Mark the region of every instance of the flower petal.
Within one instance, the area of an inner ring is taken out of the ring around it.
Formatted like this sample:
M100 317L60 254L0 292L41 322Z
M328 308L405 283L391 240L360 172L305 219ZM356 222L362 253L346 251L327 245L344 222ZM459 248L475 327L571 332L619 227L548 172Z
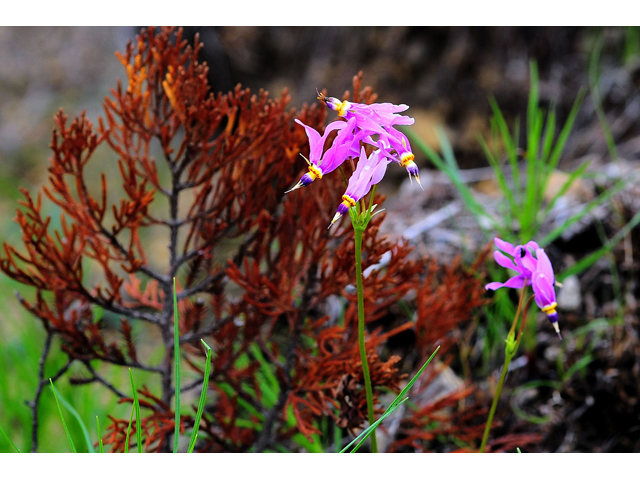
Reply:
M556 302L555 291L550 279L540 272L536 272L532 280L532 285L537 305L542 308Z
M494 258L499 265L505 268L507 268L523 273L518 270L516 265L513 260L505 255L499 251L494 251Z
M515 248L513 245L497 237L494 239L495 245L496 243L497 248L508 254L514 257L516 253Z
M543 248L536 249L537 263L537 270L543 274L548 278L552 285L555 283L555 278L553 268L549 259Z
M522 288L527 280L525 276L521 275L517 275L517 276L511 278L506 282L505 282L504 286L510 288Z
M494 291L505 286L505 284L500 282L492 282L488 284L485 287L486 290L492 290Z

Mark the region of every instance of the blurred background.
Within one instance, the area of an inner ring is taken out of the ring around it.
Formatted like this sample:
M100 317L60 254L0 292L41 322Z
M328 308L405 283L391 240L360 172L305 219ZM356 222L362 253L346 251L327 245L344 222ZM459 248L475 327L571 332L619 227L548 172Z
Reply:
M487 211L493 212L502 195L479 139L492 137L492 97L509 125L521 124L516 143L523 144L530 87L530 60L538 63L540 108L556 110L558 133L581 90L585 94L545 199L558 197L548 223L539 230L544 234L612 188L617 190L546 247L558 270L569 268L604 245L609 247L592 263L568 276L561 294L561 324L567 338L560 344L544 321L537 324L541 332L529 345L525 359L515 364L527 378L514 381L513 386L532 381L545 382L562 370L562 388L540 384L514 393L510 415L504 423L525 422L545 437L539 451L640 451L640 330L638 314L640 230L633 222L640 207L640 31L639 27L599 28L235 27L189 27L184 30L190 40L198 33L204 45L202 59L210 65L209 79L212 90L226 92L239 83L256 92L263 87L276 97L287 87L293 108L316 101L316 87L337 98L352 87L352 77L362 70L363 84L371 86L381 102L406 103L416 121L412 132L437 153L443 151L441 129L450 144L464 181ZM17 28L1 27L0 40L0 240L16 244L21 234L13 220L22 187L34 192L46 182L53 114L61 107L72 117L84 110L94 123L102 112L102 100L125 74L113 52L122 50L140 29L132 27ZM382 191L388 195L386 229L390 236L403 236L414 243L419 254L435 256L445 263L461 252L470 261L491 238L467 211L449 177L433 165L424 149L414 147L424 191L412 189L402 169L393 169ZM0 283L0 422L19 444L28 445L30 413L23 401L33 397L39 354L45 337L40 324L19 306L12 292L17 289L29 296L29 290L1 276ZM92 386L61 391L75 397L76 410L85 418L112 413L118 408L110 397L99 400L101 410L91 403L102 389ZM501 366L500 330L486 327L478 342L494 340L497 348L478 347L482 372L487 376ZM59 430L57 413L44 396L42 413L44 419L41 452L66 448L46 433ZM560 191L568 175L587 161L586 172L565 191ZM0 452L10 448L0 441Z

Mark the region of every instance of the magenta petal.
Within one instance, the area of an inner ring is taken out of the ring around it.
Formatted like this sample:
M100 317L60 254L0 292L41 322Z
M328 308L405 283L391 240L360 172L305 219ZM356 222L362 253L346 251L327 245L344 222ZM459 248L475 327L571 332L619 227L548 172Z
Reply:
M529 250L524 247L521 247L525 253L525 256L519 258L516 255L516 261L519 262L522 267L526 270L527 276L531 276L537 269L537 265L538 263Z
M318 132L314 129L302 123L299 119L295 119L295 122L299 124L305 128L305 131L309 139L310 149L310 161L315 164L319 162L321 158L323 149L322 138Z
M555 291L550 279L543 274L538 272L535 273L532 284L536 302L540 308L547 306L555 302L556 298L555 295Z
M516 265L513 260L508 257L501 252L499 251L495 251L494 254L494 258L499 265L505 268L508 268L517 271Z
M544 250L539 248L536 252L537 258L537 271L545 275L549 280L552 285L553 285L555 278L553 269L550 261Z
M498 282L492 282L488 284L484 287L488 290L492 290L494 291L505 286L505 284Z
M525 247L533 249L535 251L536 251L540 248L538 244L534 241L530 241L525 244Z
M494 241L497 247L498 248L508 254L515 257L516 251L515 247L511 244L496 237Z
M504 286L510 288L522 288L524 285L527 279L522 275L518 275L516 276L511 278L506 282L505 282Z

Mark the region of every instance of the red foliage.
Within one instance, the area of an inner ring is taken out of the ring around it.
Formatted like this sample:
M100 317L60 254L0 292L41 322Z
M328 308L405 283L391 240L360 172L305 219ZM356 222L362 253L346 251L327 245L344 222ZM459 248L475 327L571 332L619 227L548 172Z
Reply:
M144 369L160 376L161 390L155 395L141 388L145 450L166 451L174 426L172 399L173 316L172 277L177 277L183 363L202 373L200 339L205 338L214 351L208 401L199 435L198 451L261 451L290 440L298 432L311 439L324 415L335 419L339 427L356 430L364 424L366 405L357 341L353 232L346 221L329 231L327 227L342 193L341 177L336 174L286 197L283 192L297 180L304 166L297 153L309 154L306 134L293 121L294 117L321 131L326 109L314 106L288 110L288 92L273 100L264 90L255 95L239 86L227 94L211 94L207 81L208 66L198 61L199 41L189 46L178 29L147 29L118 57L126 70L127 87L119 83L104 102L104 116L95 127L83 114L70 122L61 111L56 115L46 197L61 209L59 229L43 213L41 193L34 199L26 190L16 219L23 232L23 251L5 243L0 269L13 279L36 288L35 301L21 300L51 334L60 336L70 361L84 363L92 380L113 387L90 366L91 360ZM399 357L387 356L386 341L402 331L415 330L420 364L438 341L445 351L458 340L459 327L482 302L482 282L458 263L441 269L436 263L410 259L411 247L379 236L383 214L373 219L364 237L365 311L370 330L367 341L372 382L378 408L382 410L379 394L386 389L398 392L405 375L400 372ZM478 437L479 407L464 406L454 414L441 413L468 398L473 390L465 389L420 409L403 422L401 445L421 448L434 434L423 431L427 422L440 422L439 432L470 442ZM165 356L159 364L143 363L132 334L132 322L145 329L158 330ZM99 148L112 154L100 167L120 171L123 195L114 202L104 173L96 190L86 170ZM388 321L390 310L399 300L416 296L417 321ZM168 247L166 268L145 250L151 227L156 237L161 227ZM128 420L113 419L104 441L115 451L123 450ZM96 306L121 317L121 342L108 341L109 327L94 315ZM370 88L360 90L361 76L355 76L352 100L369 103L375 100ZM193 425L193 417L182 415L182 431ZM296 421L293 428L285 419L290 408ZM269 374L276 382L267 389Z

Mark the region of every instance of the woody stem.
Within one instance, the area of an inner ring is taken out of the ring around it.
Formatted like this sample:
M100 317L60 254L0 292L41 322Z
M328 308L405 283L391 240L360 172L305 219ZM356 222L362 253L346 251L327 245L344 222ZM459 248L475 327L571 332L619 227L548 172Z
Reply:
M508 335L507 341L507 345L505 349L505 359L501 374L494 396L485 428L480 448L478 453L483 453L485 449L488 439L494 415L499 401L503 386L512 358L514 357L520 342L522 335L520 333L517 343L515 339L515 330L526 293L526 285L524 285L520 297L518 305L511 328Z
M365 326L364 303L363 281L362 270L362 241L364 230L367 226L358 225L354 222L353 224L355 236L355 253L356 275L357 291L358 313L358 332L359 346L363 372L367 400L368 420L370 425L374 423L374 419L373 396L367 357L365 341ZM370 437L372 453L378 453L376 434L374 429Z

